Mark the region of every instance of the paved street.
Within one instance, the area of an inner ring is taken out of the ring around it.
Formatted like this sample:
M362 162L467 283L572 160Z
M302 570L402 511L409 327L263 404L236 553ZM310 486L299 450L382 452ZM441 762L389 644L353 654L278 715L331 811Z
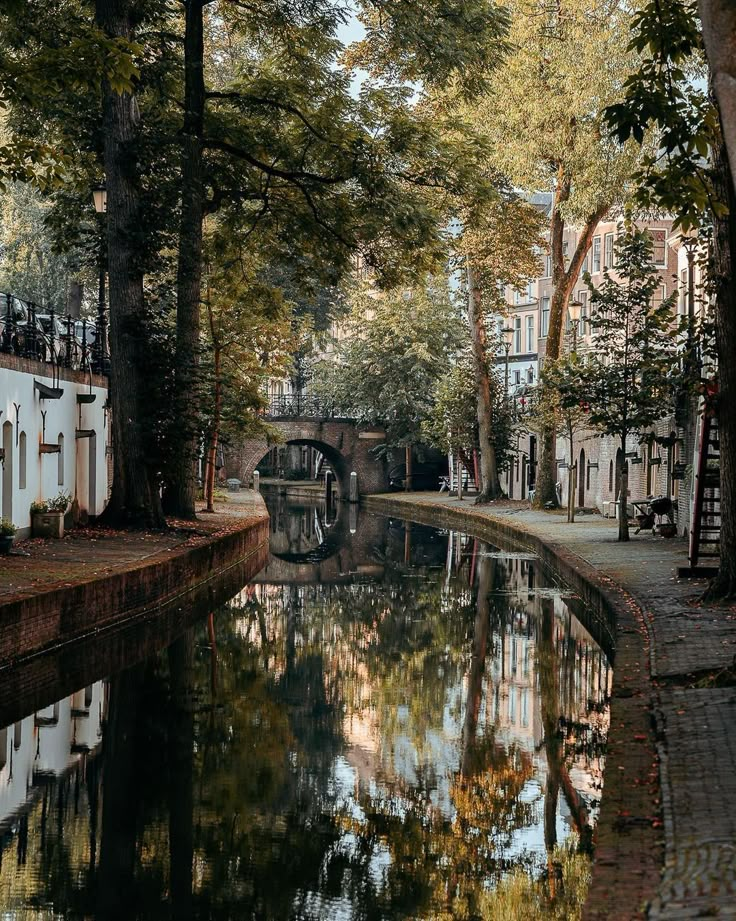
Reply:
M473 500L427 494L391 495L392 501L441 510L462 510L467 516L496 518L569 552L591 565L604 580L610 579L637 603L647 626L651 680L643 684L648 712L656 727L662 818L664 825L664 872L649 901L648 917L664 921L705 917L736 918L736 690L732 668L736 651L736 607L703 606L699 600L706 581L677 579L677 567L687 563L685 541L654 538L649 533L633 536L628 544L617 543L617 523L594 515L581 515L574 524L568 524L563 514L531 510L526 502L505 502L481 508L473 506ZM616 753L617 770L632 780L619 783L612 770L607 770L605 790L616 800L620 825L636 816L635 803L641 798L639 774L632 770L632 760L640 756L635 742L628 741L626 751ZM625 840L605 856L620 887L640 887L645 894L647 853L626 854ZM629 661L623 653L629 638L619 634L615 688L629 682ZM611 917L595 910L595 898L588 917ZM623 700L617 713L625 713L629 703ZM635 699L636 690L625 693Z

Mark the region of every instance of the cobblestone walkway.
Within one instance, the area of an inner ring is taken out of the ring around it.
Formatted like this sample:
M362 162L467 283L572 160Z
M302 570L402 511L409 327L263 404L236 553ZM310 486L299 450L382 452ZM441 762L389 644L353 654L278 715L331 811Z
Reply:
M646 534L634 536L628 544L617 542L617 523L592 515L581 516L571 525L562 514L537 511L520 502L506 502L475 508L470 498L463 501L435 494L416 494L409 497L395 494L390 499L430 508L461 510L467 514L500 520L571 552L633 597L647 623L650 646L651 681L647 681L647 711L656 724L664 836L664 868L655 895L641 913L658 921L677 921L704 917L736 918L736 689L730 686L733 673L726 671L736 655L736 608L701 606L700 602L706 581L677 578L677 567L687 565L687 550L684 540L665 540ZM621 891L636 884L647 854L625 854L623 849L604 858L616 864ZM635 744L628 743L628 754L617 752L618 770L626 773L635 756ZM625 783L615 789L620 817L628 816ZM591 910L589 917L610 917ZM634 800L638 791L631 786L629 793Z

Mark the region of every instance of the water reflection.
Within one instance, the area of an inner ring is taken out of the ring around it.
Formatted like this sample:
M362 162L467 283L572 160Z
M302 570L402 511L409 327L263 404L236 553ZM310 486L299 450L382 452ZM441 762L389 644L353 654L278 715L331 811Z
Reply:
M610 674L607 658L532 557L502 553L462 535L361 515L334 554L291 563L276 555L257 581L160 653L21 723L21 750L27 724L30 749L14 762L24 780L15 788L6 771L15 728L4 730L6 761L0 774L0 804L4 821L0 895L9 917L349 919L414 918L576 917L587 884L588 852L600 796ZM59 735L54 750L39 742L55 712ZM54 765L41 784L44 764Z

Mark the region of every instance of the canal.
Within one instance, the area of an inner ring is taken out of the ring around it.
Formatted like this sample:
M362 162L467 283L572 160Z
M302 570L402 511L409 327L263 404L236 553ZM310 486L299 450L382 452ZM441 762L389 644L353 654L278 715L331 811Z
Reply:
M101 656L79 651L90 663L78 690L39 708L37 696L19 680L12 720L0 732L0 910L4 919L335 919L576 918L587 892L594 830L601 795L612 671L584 607L528 554L501 551L467 535L370 515L346 504L328 512L316 501L273 494L268 498L272 519L271 556L265 569L221 609L196 611L190 628L162 641L130 642L124 669L99 675Z

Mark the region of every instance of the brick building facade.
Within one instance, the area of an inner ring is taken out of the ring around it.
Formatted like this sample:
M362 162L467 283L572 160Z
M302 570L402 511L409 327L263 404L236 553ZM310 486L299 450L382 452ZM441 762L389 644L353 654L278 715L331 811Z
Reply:
M689 531L692 471L697 433L697 404L690 404L681 415L662 418L652 430L658 439L666 439L668 444L643 444L638 436L632 436L625 447L629 468L628 503L658 495L669 495L675 500L678 532ZM508 357L502 349L495 360L507 372L509 397L521 412L530 388L537 383L544 361L552 294L551 257L542 253L542 275L529 281L525 290L506 289L507 315L496 319L499 326L513 329ZM615 515L619 491L616 456L620 449L613 439L592 431L575 432L572 454L566 437L558 437L556 453L560 501L568 502L569 466L577 462L578 480L574 506L596 510L605 515ZM706 310L697 260L690 262L682 235L673 230L670 218L648 220L645 225L654 237L654 259L661 276L660 301L675 294L678 314L686 316L692 297L696 318ZM575 347L583 352L593 347L590 321L590 293L583 277L587 271L595 287L603 282L605 268L615 273L614 242L623 229L623 220L612 217L599 224L571 297L581 304ZM523 419L519 426L515 456L510 469L502 476L502 486L511 498L526 498L534 484L538 457L538 435L524 427ZM578 241L578 230L567 228L563 245L571 255ZM573 329L568 319L564 348L573 348Z

